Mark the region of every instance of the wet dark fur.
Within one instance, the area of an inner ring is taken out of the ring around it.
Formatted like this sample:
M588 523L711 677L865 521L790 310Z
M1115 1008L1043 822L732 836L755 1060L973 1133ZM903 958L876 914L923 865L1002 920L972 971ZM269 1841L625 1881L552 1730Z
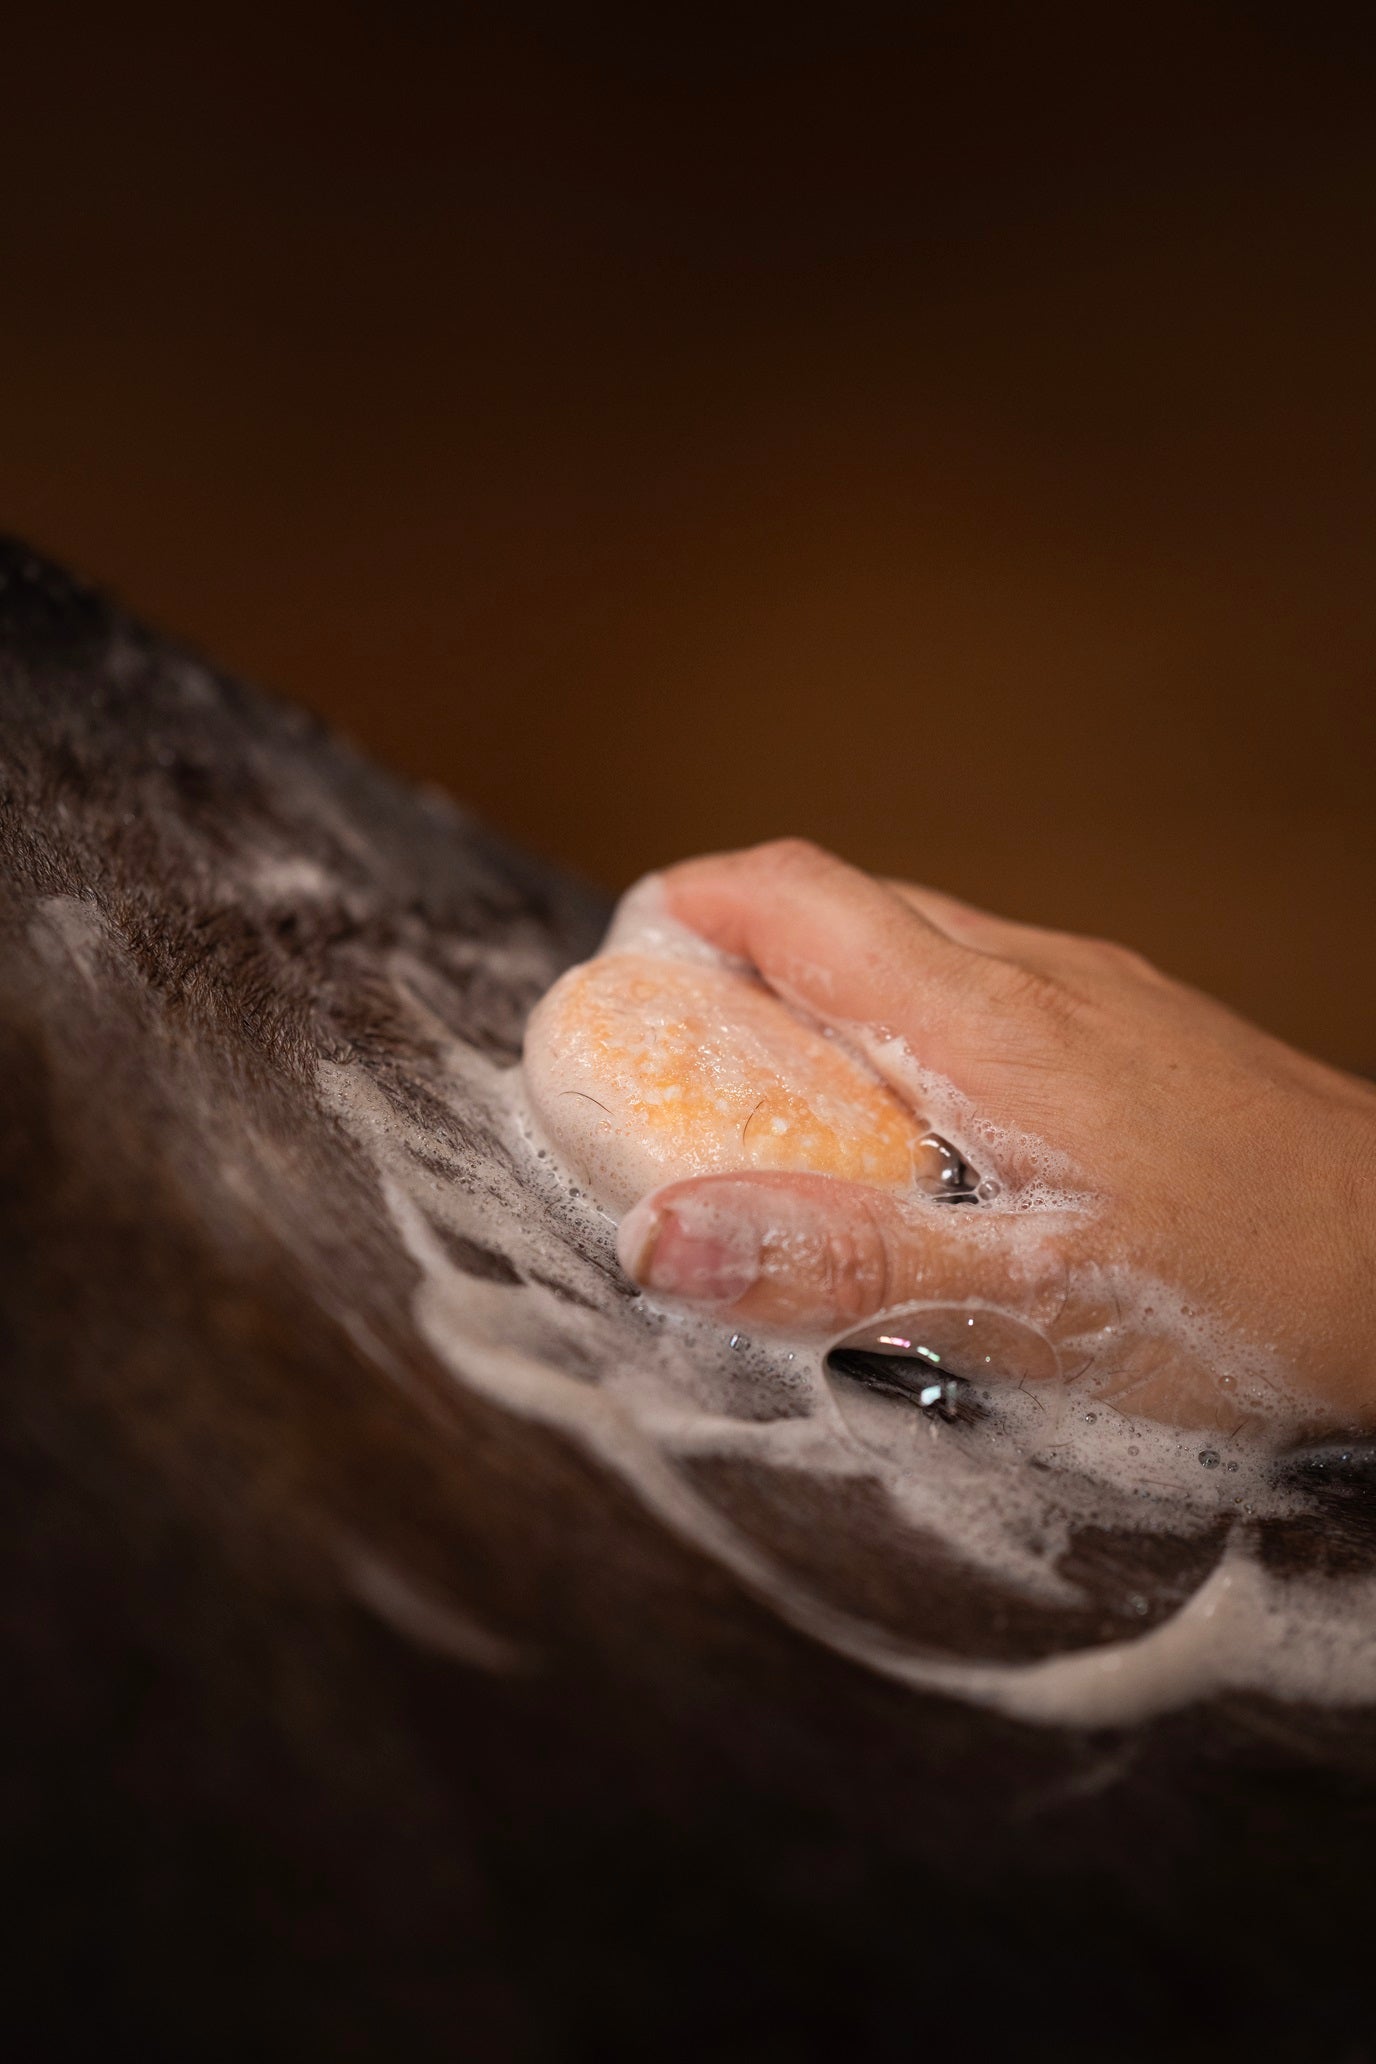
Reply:
M911 1695L803 1642L649 1518L622 1485L552 1434L455 1387L411 1321L411 1277L359 1154L315 1100L317 1060L352 1061L430 1122L437 1166L463 1173L465 1125L440 1099L428 1042L398 1013L381 957L404 945L456 1033L509 1058L535 991L594 939L603 914L580 892L355 758L298 711L264 700L137 628L69 578L14 546L0 550L0 1209L4 1867L9 1886L0 2028L14 2057L455 2059L949 2057L1368 2057L1374 1734L1368 1722L1230 1701L1123 1736L1061 1738ZM824 1573L870 1552L878 1615L923 1598L954 1647L1017 1642L955 1573L872 1559L882 1512L735 1474L713 1493ZM358 1602L339 1577L339 1540L362 1540L530 1659L501 1677L411 1642ZM1142 1538L1077 1542L1089 1637L1130 1582L1179 1596L1216 1549ZM335 886L319 896L245 892L246 869L311 861ZM453 941L528 946L523 986ZM500 1284L511 1260L477 1244L457 1264ZM1324 1540L1351 1528L1352 1498L1314 1519Z

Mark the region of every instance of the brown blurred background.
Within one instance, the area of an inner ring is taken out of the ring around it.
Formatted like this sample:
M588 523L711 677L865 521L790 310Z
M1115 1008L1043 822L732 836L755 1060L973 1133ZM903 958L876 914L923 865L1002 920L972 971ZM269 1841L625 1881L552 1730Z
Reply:
M1 519L232 666L315 706L396 767L441 783L516 838L613 886L675 854L800 829L874 868L906 872L1017 915L1122 936L1292 1037L1352 1067L1376 1068L1372 545L1375 150L1370 33L1321 10L1216 5L757 9L710 30L699 15L340 1L327 13L55 9L7 21L0 83Z

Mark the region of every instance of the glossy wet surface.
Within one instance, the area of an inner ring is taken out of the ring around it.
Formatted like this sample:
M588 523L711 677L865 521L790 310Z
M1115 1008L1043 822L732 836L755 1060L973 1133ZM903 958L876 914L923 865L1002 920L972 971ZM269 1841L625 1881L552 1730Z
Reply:
M4 1137L4 1390L7 1866L17 1874L6 1973L11 2024L26 2045L138 2043L145 2054L452 2057L456 2029L485 2058L720 2054L724 2026L740 2058L908 2055L915 2027L972 2055L1001 2055L1010 2007L1033 2057L1309 2055L1330 2064L1362 2039L1376 1741L1362 1709L1198 1676L1200 1612L1253 1612L1257 1582L1364 1597L1370 1494L1363 1458L1311 1458L1267 1513L1236 1516L1228 1464L1193 1461L1194 1489L1104 1488L1068 1470L1029 1406L946 1420L907 1395L658 1318L614 1267L608 1226L541 1160L510 1091L525 1015L562 967L592 951L604 915L449 811L389 783L303 723L145 635L55 574L12 552L0 564L6 880L0 999L12 1101ZM1017 1718L987 1695L1006 1673L1185 1628L1168 1660L1186 1695L1142 1720Z

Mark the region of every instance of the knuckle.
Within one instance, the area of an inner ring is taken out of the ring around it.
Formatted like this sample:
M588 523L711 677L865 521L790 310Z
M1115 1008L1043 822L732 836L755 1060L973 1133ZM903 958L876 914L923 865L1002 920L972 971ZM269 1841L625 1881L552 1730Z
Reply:
M1066 1028L1078 1017L1082 1008L1082 1000L1065 981L1038 968L1017 964L1008 964L1001 983L1000 1001L1009 1015L1034 1018L1057 1028Z
M1096 938L1087 942L1095 958L1101 966L1138 976L1156 977L1158 971L1145 955L1114 940Z
M803 837L790 835L766 842L752 849L752 856L777 871L787 873L812 872L829 857L819 845Z
M829 1297L841 1323L856 1322L884 1308L891 1300L894 1271L890 1232L875 1207L866 1200L842 1221L829 1229L825 1264Z

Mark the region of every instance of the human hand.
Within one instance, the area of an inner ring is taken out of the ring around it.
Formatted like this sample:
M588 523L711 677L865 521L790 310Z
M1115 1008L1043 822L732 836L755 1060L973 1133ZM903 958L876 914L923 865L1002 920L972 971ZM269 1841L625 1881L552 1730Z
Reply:
M618 1243L624 1267L652 1293L716 1311L739 1327L830 1340L864 1333L880 1315L913 1305L994 1308L1041 1337L1046 1353L1022 1372L1076 1382L1131 1411L1192 1425L1231 1427L1259 1415L1311 1427L1376 1424L1376 1089L1293 1050L1118 946L997 919L929 889L880 882L803 841L788 841L684 863L661 877L671 915L723 950L752 964L770 987L860 1048L887 1082L999 1189L990 1204L955 1207L902 1198L827 1176L761 1173L707 1176L663 1186L626 1215Z

